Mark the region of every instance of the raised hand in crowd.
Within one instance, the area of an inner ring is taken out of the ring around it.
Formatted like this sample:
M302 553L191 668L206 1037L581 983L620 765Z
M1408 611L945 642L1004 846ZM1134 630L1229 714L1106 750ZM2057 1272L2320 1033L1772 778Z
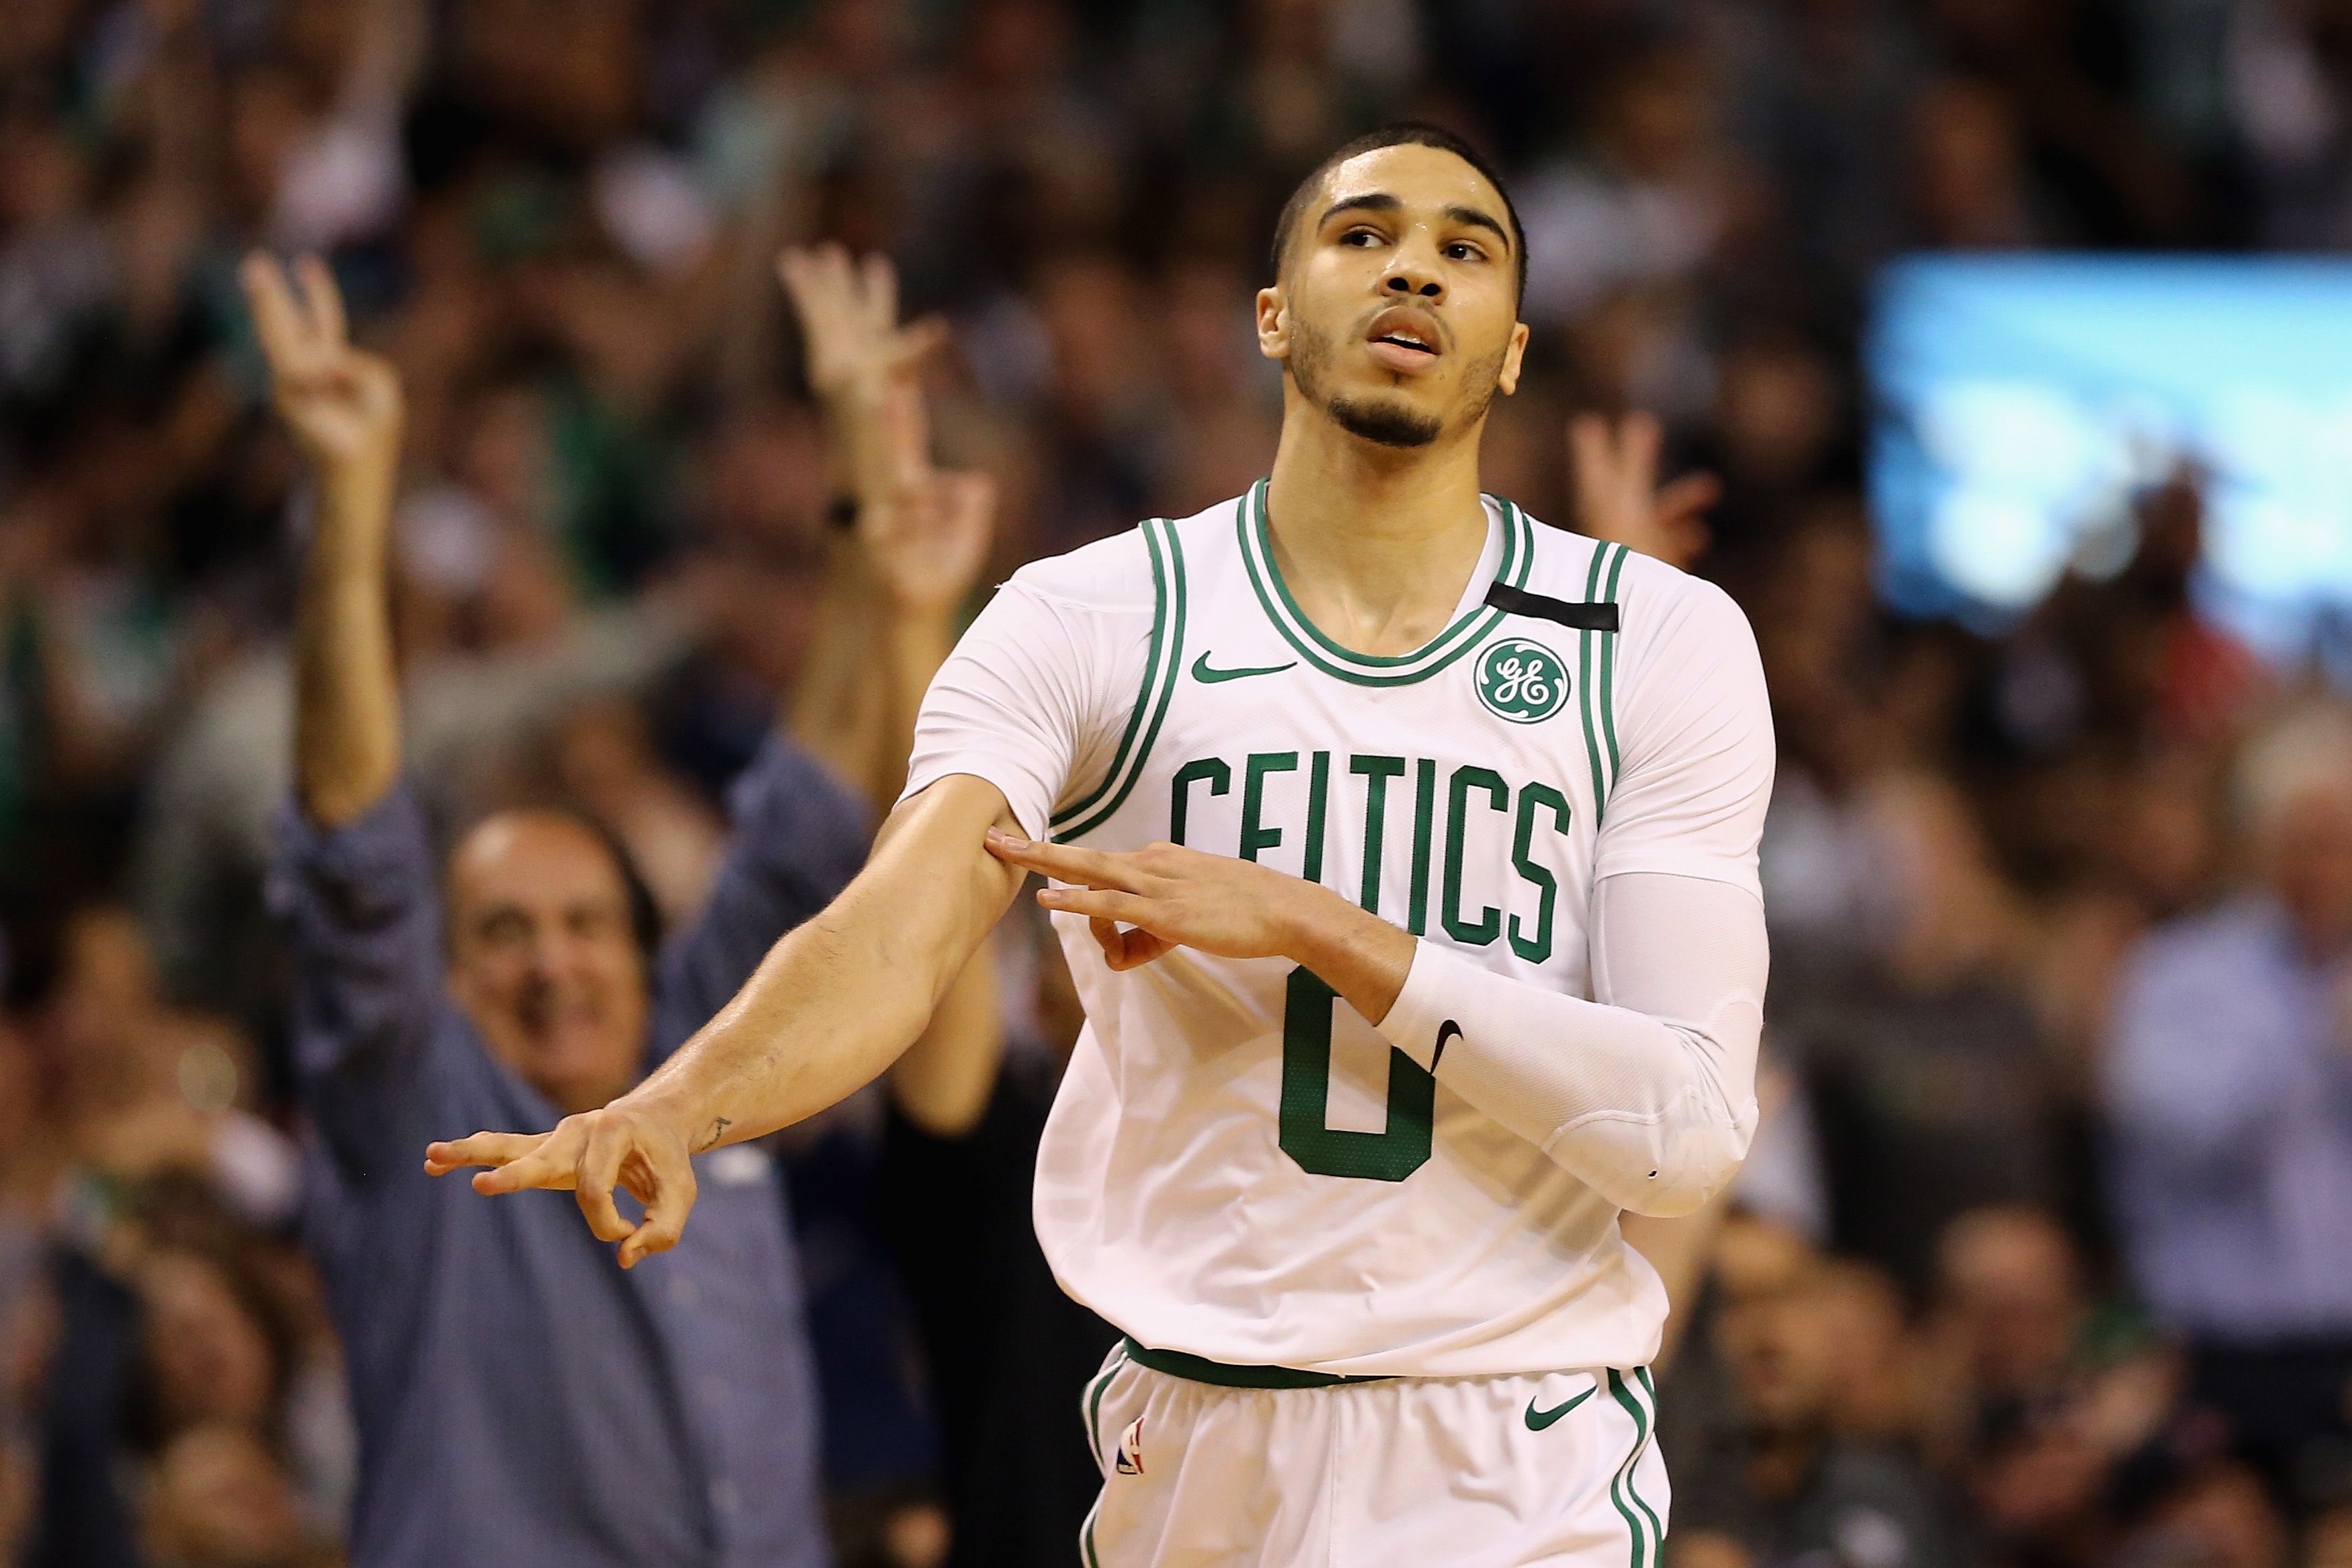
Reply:
M269 256L257 252L244 262L240 275L270 374L273 404L309 455L328 477L389 477L398 460L403 425L403 397L398 377L388 361L350 344L341 297L325 263L315 256L302 256L289 271Z
M904 325L899 322L896 270L887 255L854 258L838 244L785 250L778 258L777 271L799 319L804 344L804 370L811 390L830 412L850 402L872 398L893 379L912 374L948 338L946 323L936 317Z
M1705 472L1683 476L1660 487L1657 477L1664 433L1655 416L1637 410L1615 418L1591 412L1572 416L1567 428L1578 529L1592 537L1616 543L1686 570L1706 549L1711 537L1704 515L1721 497L1721 481Z
M402 446L404 402L399 378L387 361L350 344L341 298L324 261L305 256L289 274L275 259L257 252L247 259L240 274L270 375L273 403L319 470L318 499L297 614L297 792L304 810L320 827L336 827L356 819L394 788L399 770L399 706L384 583L386 540Z
M887 256L853 260L840 246L785 251L777 267L802 326L807 380L824 408L835 443L837 479L856 509L856 531L881 589L895 608L911 616L949 617L960 607L986 554L993 520L994 487L984 474L938 472L930 462L929 421L919 377L926 363L947 340L946 325L934 317L905 326L898 323L896 272Z
M920 379L924 364L946 340L945 325L933 318L908 326L898 323L896 271L885 256L854 259L838 245L783 252L777 269L801 324L808 382L824 407L839 501L854 512L851 570L834 571L808 674L795 701L793 729L804 744L887 810L903 780L913 717L931 675L952 645L956 618L987 555L997 507L994 483L984 474L940 471L930 462L929 418Z

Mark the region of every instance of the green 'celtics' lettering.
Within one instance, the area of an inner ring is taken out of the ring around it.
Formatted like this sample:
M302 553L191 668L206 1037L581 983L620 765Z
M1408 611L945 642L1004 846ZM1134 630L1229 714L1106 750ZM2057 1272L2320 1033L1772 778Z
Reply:
M1207 780L1213 796L1222 796L1230 792L1231 770L1223 760L1212 758L1190 761L1176 771L1171 783L1170 841L1181 845L1186 842L1190 788L1195 781Z
M1487 946L1507 937L1513 955L1538 966L1553 957L1566 846L1553 843L1571 836L1576 808L1561 788L1539 781L1516 786L1490 767L1465 764L1442 775L1436 759L1357 754L1346 756L1346 772L1364 779L1358 903L1369 913L1383 914L1391 781L1410 779L1412 795L1412 857L1403 924L1414 936L1425 935L1433 914L1442 935L1465 946ZM1276 775L1304 771L1305 807L1298 867L1306 881L1346 880L1345 865L1333 865L1332 789L1339 752L1319 750L1251 753L1237 761L1213 758L1193 759L1175 770L1171 788L1169 839L1185 844L1195 785L1218 797L1229 795L1240 775L1238 837L1229 852L1254 862L1290 842L1291 825L1270 822L1269 781ZM1486 810L1502 814L1510 834L1509 872L1496 855L1473 852L1474 826ZM1513 872L1537 896L1532 913L1512 913L1524 900L1509 883Z
M1335 990L1304 967L1292 970L1286 989L1283 1070L1278 1116L1280 1146L1302 1168L1314 1175L1395 1182L1404 1180L1430 1158L1433 1144L1434 1079L1402 1051L1390 1048L1386 1130L1378 1134L1328 1128L1327 1123Z
M1293 751L1280 753L1253 753L1247 757L1239 850L1240 859L1255 862L1262 850L1276 847L1282 842L1283 833L1279 828L1268 829L1260 826L1265 774L1297 770L1299 754Z
M1416 936L1425 934L1430 862L1436 790L1436 763L1424 758L1416 762L1415 822L1407 929Z
M1511 792L1497 773L1484 767L1464 766L1451 775L1442 915L1446 933L1456 941L1472 946L1489 946L1502 934L1502 911L1492 905L1484 906L1476 923L1465 922L1461 915L1463 869L1468 815L1467 798L1473 787L1486 790L1492 810L1508 811Z
M1363 835L1361 892L1359 902L1367 912L1376 915L1380 913L1381 864L1384 836L1387 784L1391 778L1401 778L1406 770L1406 760L1399 756L1352 756L1349 771L1367 778L1366 810Z
M1327 800L1331 757L1331 752L1319 750L1312 753L1307 824L1302 875L1307 882L1320 883L1322 877Z
M1528 784L1520 790L1512 861L1522 877L1540 890L1535 936L1524 938L1519 915L1510 916L1508 937L1513 951L1524 961L1539 965L1547 961L1552 952L1552 932L1557 889L1556 879L1548 868L1529 856L1538 808L1547 808L1552 812L1554 831L1564 837L1570 831L1570 806L1559 790L1540 784Z

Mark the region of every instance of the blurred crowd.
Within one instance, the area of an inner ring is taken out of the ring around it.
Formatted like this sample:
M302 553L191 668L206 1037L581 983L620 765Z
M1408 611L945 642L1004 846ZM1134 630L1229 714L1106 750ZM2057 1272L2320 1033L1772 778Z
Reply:
M283 956L264 910L269 826L290 779L289 614L313 495L267 393L235 267L252 246L329 256L362 340L399 368L409 419L392 573L410 771L437 822L554 795L610 827L672 925L699 907L724 845L726 785L754 756L815 634L836 486L773 256L819 239L897 258L908 308L950 325L929 386L940 458L997 480L992 584L1022 561L1237 494L1270 463L1281 399L1249 323L1273 216L1296 178L1349 134L1401 117L1458 128L1509 169L1529 235L1528 375L1487 434L1487 486L1560 527L1580 522L1570 421L1638 408L1664 423L1669 472L1716 476L1713 509L1642 542L1731 589L1762 644L1783 754L1763 865L1774 936L1766 1129L1729 1213L1658 1247L1685 1300L1659 1386L1676 1496L1668 1568L2189 1568L2352 1565L2352 723L2301 671L2262 666L2194 612L2200 507L2193 475L2142 497L2130 555L2086 564L2006 635L1894 621L1874 602L1856 353L1876 264L1915 248L2352 246L2352 5L2321 0L10 0L0 5L0 1557L62 1568L286 1568L336 1563L356 1464L337 1342L299 1241ZM906 1143L869 1099L786 1143L818 1358L837 1551L845 1563L1065 1562L1067 1541L999 1546L970 1499L1034 1487L1049 1514L1086 1501L971 1411L991 1389L914 1349L961 1335L1098 1354L1108 1333L1053 1297L1024 1230L1026 1146L1076 1024L1051 942L1000 944L1009 1054L982 1166ZM907 1260L906 1216L952 1212L956 1266Z

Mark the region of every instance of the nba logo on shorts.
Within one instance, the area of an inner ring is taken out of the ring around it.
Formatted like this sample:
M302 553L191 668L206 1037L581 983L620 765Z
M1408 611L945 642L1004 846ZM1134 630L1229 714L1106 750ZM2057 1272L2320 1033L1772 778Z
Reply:
M1144 1417L1139 1416L1123 1432L1118 1444L1115 1459L1115 1472L1123 1475L1141 1475L1144 1471L1141 1448Z

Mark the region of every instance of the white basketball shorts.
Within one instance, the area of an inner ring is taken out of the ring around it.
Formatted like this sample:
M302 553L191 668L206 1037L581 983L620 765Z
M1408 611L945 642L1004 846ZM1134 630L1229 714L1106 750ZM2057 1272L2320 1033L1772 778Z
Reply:
M1334 1380L1277 1368L1237 1368L1129 1343L1114 1349L1082 1396L1082 1410L1105 1484L1079 1542L1084 1568L1498 1568L1573 1563L1588 1568L1656 1568L1668 1515L1669 1486L1654 1439L1655 1399L1648 1370L1605 1368L1494 1378Z

